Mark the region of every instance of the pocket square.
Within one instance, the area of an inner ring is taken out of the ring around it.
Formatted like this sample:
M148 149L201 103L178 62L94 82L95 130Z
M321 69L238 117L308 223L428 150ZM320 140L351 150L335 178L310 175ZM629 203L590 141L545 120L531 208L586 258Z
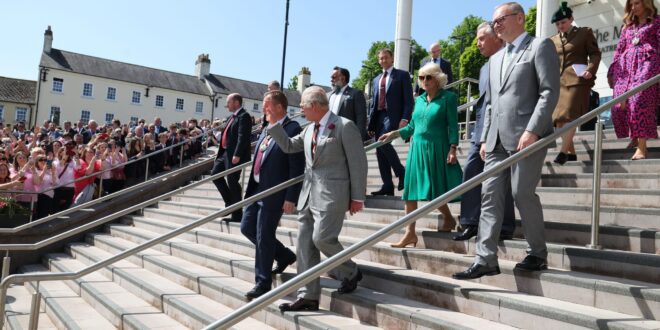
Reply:
M335 141L335 138L333 137L329 137L324 140L326 144L327 143L331 143Z
M531 63L531 61L521 61L517 63L516 62L514 66L519 65L521 65Z

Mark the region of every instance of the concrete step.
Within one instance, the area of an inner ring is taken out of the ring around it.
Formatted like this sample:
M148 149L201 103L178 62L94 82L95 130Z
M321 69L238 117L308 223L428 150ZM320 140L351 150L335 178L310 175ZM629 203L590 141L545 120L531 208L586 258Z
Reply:
M660 223L658 223L658 212L657 208L620 207L614 206L602 206L600 210L600 224L604 226L612 226L631 227L643 229L660 229ZM544 203L543 208L544 219L560 223L589 225L591 222L591 216L592 210L591 205L580 205L552 204ZM365 207L369 208L386 209L394 209L403 210L404 206L403 201L398 197L384 196L368 196L365 202ZM453 215L458 215L460 210L460 203L449 203L449 207Z
M7 297L5 309L5 329L18 330L29 329L29 324L32 294L30 290L23 285L13 285L7 289ZM38 328L43 329L54 330L58 329L45 311L40 311L38 315ZM41 309L43 310L43 304Z
M117 329L117 327L110 322L96 310L82 297L70 288L63 281L41 281L38 288L41 295L41 310L46 313L56 328L61 329ZM50 270L42 265L34 264L22 267L21 272L28 274L33 273L49 272ZM32 283L28 283L25 287L31 293L35 292L36 286Z
M651 253L660 254L660 231L651 229L601 225L600 230L600 245L607 249L621 250L630 252ZM353 216L347 215L342 234L357 237L365 237L379 229L384 224L389 224L405 215L403 209L388 209L367 208ZM176 197L171 201L158 203L158 208L145 209L145 216L153 218L170 219L187 219L191 221L198 219L215 211L223 205L214 203L206 204L202 203L194 204L190 201L190 197L181 195ZM545 218L546 240L550 242L584 246L590 243L591 237L590 215L585 214L584 224L557 222L550 218ZM444 220L439 212L435 211L417 220L417 228L424 230L437 230ZM284 215L282 224L291 223L290 228L297 228L297 215ZM219 220L215 220L204 227L215 230L222 230L224 224ZM515 237L524 238L521 221L517 220ZM401 229L398 233L387 238L386 242L397 242L405 230ZM450 204L450 208L455 216L459 216L459 207L455 204Z
M397 265L374 264L375 260L369 260L362 255L358 258L360 263L368 266L360 268L370 277L361 282L361 286L372 288L376 286L384 292L397 294L412 299L423 297L434 302L433 304L455 310L456 309L467 314L477 313L477 316L489 319L492 315L483 315L492 312L501 313L491 310L502 306L523 305L529 305L521 311L525 315L519 317L526 322L540 322L537 318L541 318L548 322L556 322L561 320L553 319L543 311L549 308L565 308L559 318L564 321L568 315L569 319L580 319L584 322L594 322L591 326L595 328L596 320L585 320L591 318L598 318L610 312L586 306L582 306L569 302L560 302L544 297L535 297L504 291L498 287L473 287L473 283L453 280L449 278L435 275L429 272L412 271L404 269L412 265L406 266L406 254L412 250L406 250L386 248L384 244L378 244L377 249L388 249L400 256L389 259L398 259ZM253 254L253 247L245 238L229 234L219 233L209 230L199 230L197 235L199 247L195 252L190 251L195 244L178 244L170 247L174 255L174 249L181 250L189 250L189 261L195 254L204 253L209 245L224 251L248 255ZM168 223L150 219L151 223L150 227L142 230L142 240L146 240L151 237L147 234L150 230L167 227ZM547 290L552 284L548 283L543 285L544 290L539 290L537 282L537 286L529 285L542 294L570 295L571 290ZM241 268L245 272L253 267L251 263L245 263L241 259L237 260L229 259L224 261L228 267ZM637 326L648 325L650 321L635 321L638 317L626 316L621 315L622 320L632 320L627 326ZM439 265L445 264L448 260L431 260L427 257L422 263L426 264L426 268L430 267L435 268ZM570 274L569 278L590 278L595 281L591 275L557 271L561 275ZM510 320L499 318L493 320L517 327L530 328L531 324L512 324ZM112 230L123 231L125 236L131 235L132 228L113 226ZM526 279L518 278L519 274L514 274L513 285L523 286ZM624 288L630 285L615 281L614 287ZM405 281L397 274L401 272L411 274ZM456 260L461 260L469 266L464 257L456 255ZM502 261L508 267L513 268L514 262ZM579 299L588 300L579 295L574 295L571 299ZM658 302L653 301L648 306L654 309ZM430 253L434 251L424 250L420 253ZM660 297L656 292L650 292L656 297ZM236 226L235 230L239 230L236 223L229 226ZM429 290L429 285L438 287ZM208 259L197 254L197 258ZM547 281L539 277L536 281ZM542 272L543 276L552 272ZM140 220L143 226L147 221ZM289 237L290 234L285 234L280 236ZM227 240L234 243L224 242L219 242ZM240 273L237 269L232 273ZM595 285L587 288L595 289ZM278 232L285 230L281 227ZM437 252L451 255L451 253ZM613 288L609 291L617 292ZM435 278L434 282L428 279ZM635 299L631 296L626 299ZM591 309L587 314L586 309ZM490 312L483 313L486 309Z
M645 189L649 189L656 190L660 189L660 174L654 173L601 173L601 188ZM566 187L591 188L593 184L593 174L542 174L540 185L544 187Z
M321 307L333 311L341 311L363 322L380 326L399 329L412 328L430 328L434 329L467 327L476 329L485 327L510 328L498 324L446 310L422 303L377 292L365 290L349 295L338 295L334 293L339 284L337 280L323 279L324 288L321 303ZM244 256L236 255L225 251L197 245L197 249L203 250L208 256L221 257L225 260L231 260L231 266L236 268L238 263L243 270L232 273L235 277L212 275L215 271L184 260L180 258L146 255L142 259L138 259L139 265L151 270L207 295L211 292L222 291L232 291L239 295L243 293L236 288L250 289L249 284L254 279L253 261L244 260ZM109 252L114 253L133 247L135 243L116 237L105 235L95 235L93 238L95 245ZM282 279L276 281L275 285L281 284ZM284 278L290 278L291 274L287 274Z
M229 313L232 309L162 277L145 269L137 267L125 260L101 269L100 274L107 278L104 284L115 292L120 291L123 297L116 304L120 306L132 305L125 301L126 294L132 293L137 296L135 300L137 304L146 304L145 309L154 309L160 313L164 313L181 324L182 327L199 329ZM70 260L68 264L62 264L57 260L50 262L59 266L61 271L75 271L97 262L108 258L112 255L98 248L85 243L75 243L68 246L75 259ZM236 329L253 329L257 328L272 329L265 324L252 318L248 318L236 325ZM99 297L99 301L107 302L109 297ZM103 292L103 287L95 287L98 291ZM97 283L90 283L91 287ZM85 288L81 282L81 288ZM130 310L136 310L133 306ZM112 279L109 283L107 279Z

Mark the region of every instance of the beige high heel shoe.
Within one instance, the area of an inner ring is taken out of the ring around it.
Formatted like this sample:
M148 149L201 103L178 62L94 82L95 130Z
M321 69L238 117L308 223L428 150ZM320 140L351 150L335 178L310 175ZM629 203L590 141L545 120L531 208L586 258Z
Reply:
M418 241L418 237L415 235L411 236L405 236L397 243L389 245L394 248L404 248L411 244L412 244L415 248Z
M445 218L445 220L442 227L438 229L438 232L450 232L456 228L457 227L457 223L455 219L452 216L451 221L448 222Z

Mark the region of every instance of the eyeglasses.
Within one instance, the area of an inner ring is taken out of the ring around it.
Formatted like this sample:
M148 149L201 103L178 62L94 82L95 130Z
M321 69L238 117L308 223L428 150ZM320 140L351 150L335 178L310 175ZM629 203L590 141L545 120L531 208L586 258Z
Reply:
M419 76L419 79L420 81L431 80L434 78L432 75L426 75L424 76Z
M518 14L517 12L509 14L505 15L504 15L490 22L491 27L493 27L497 25L501 25L506 19L507 17L516 15Z

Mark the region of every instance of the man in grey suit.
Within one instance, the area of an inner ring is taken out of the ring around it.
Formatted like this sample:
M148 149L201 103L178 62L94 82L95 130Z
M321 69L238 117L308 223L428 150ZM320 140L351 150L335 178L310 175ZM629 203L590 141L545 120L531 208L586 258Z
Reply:
M350 80L350 74L348 70L344 68L335 66L331 75L331 83L333 90L327 94L329 102L330 111L337 115L353 121L357 126L360 131L363 141L368 139L366 123L367 116L366 109L366 103L364 95L361 91L351 88L348 84Z
M523 8L517 3L511 2L497 7L493 15L492 25L499 37L508 45L490 58L490 86L491 106L486 113L481 141L481 154L485 161L486 170L496 166L510 156L552 133L552 113L557 103L559 94L559 60L551 40L531 37L524 30L525 16ZM506 191L510 186L523 223L524 233L528 243L528 256L515 266L517 270L538 271L547 268L547 249L545 241L542 206L535 192L540 176L547 149L543 149L535 153L485 181L482 188L482 212L480 217L475 263L466 270L452 275L458 279L472 279L500 273L497 257L497 242L504 214Z
M353 122L329 111L328 101L325 90L318 86L311 86L302 93L301 107L306 119L313 123L296 136L289 138L279 123L268 130L272 138L285 153L305 152L305 176L297 207L301 213L297 245L298 265L298 274L305 271L320 263L320 252L329 257L341 252L343 248L338 239L343 223L346 210L353 214L363 209L366 190L367 160L365 152L361 143L354 143L361 138L359 130ZM281 311L318 310L318 303L320 295L320 279L317 278L299 290L298 299L292 303L286 303L279 306ZM334 276L342 280L338 293L349 293L355 290L362 276L355 263L349 260L333 271Z

